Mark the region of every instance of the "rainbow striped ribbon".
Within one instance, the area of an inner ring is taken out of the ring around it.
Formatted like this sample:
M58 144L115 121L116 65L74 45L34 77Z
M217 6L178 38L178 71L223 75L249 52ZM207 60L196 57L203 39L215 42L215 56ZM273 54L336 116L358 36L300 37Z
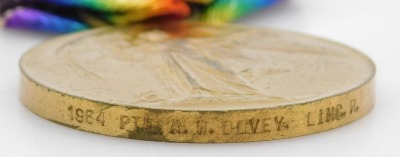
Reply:
M31 29L35 30L62 33L68 33L106 25L125 25L141 21L161 18L166 19L172 18L175 19L185 19L192 18L211 23L222 23L229 22L257 10L271 6L283 0L0 0L0 14L4 16L4 23L5 27L16 28Z

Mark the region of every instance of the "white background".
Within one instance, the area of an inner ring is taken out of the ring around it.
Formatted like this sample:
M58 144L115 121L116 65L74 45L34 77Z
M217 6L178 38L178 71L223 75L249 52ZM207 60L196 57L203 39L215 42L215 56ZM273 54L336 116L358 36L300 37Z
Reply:
M265 157L272 156L337 156L343 157L350 156L387 156L400 157L400 28L400 0L291 0L274 8L256 13L238 22L259 27L275 27L304 32L320 36L351 45L369 55L375 62L378 68L376 92L377 96L376 105L373 111L365 117L351 124L335 130L307 136L274 141L239 144L179 144L141 141L116 138L98 135L70 129L42 119L27 110L18 100L19 75L18 60L25 51L39 43L50 38L55 35L23 31L7 30L0 30L0 157L25 156L41 157L52 156L63 156L67 157L88 156L100 157L105 156L147 156L151 157L160 156L180 157L261 156Z

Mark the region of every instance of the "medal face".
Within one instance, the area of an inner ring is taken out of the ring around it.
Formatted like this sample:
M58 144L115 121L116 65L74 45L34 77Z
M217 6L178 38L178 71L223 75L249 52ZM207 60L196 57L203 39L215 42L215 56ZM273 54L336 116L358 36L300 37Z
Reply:
M331 129L355 120L368 112L373 103L373 79L375 68L372 62L365 56L355 50L345 46L321 39L299 34L277 30L260 29L227 25L210 25L198 23L167 23L163 24L143 24L120 28L105 28L61 37L43 44L31 50L21 59L21 67L23 75L22 96L23 103L34 112L50 120L83 130L107 135L146 140L181 142L241 142L267 140L297 136Z

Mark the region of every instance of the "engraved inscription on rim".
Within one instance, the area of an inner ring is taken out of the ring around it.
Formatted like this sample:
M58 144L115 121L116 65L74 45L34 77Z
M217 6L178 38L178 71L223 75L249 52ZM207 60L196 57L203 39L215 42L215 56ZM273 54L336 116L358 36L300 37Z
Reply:
M43 44L25 55L21 63L22 68L33 80L50 88L64 93L97 101L125 105L154 108L191 110L195 108L199 110L213 110L262 108L311 101L338 94L359 86L371 78L374 72L372 63L363 55L349 48L322 40L297 34L271 30L263 30L232 26L216 26L191 23L178 23L167 25L138 25L122 29L105 28L89 32L72 35Z

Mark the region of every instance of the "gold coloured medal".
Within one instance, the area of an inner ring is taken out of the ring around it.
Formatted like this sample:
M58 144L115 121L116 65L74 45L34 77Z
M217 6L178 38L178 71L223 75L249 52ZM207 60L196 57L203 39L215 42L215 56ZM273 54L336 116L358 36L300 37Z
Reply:
M122 28L102 28L60 37L42 44L25 54L20 63L22 74L21 100L31 111L48 120L73 128L94 133L125 138L158 141L200 143L247 142L279 139L305 135L324 131L339 127L359 119L370 111L374 102L374 83L375 67L371 60L354 49L326 40L286 31L253 28L233 25L212 25L197 23L184 22L164 24L139 24Z

